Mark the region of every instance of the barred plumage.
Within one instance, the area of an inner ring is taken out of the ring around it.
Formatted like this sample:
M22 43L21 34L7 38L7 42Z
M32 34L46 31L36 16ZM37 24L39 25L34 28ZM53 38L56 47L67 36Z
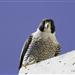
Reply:
M55 36L55 28L54 23L52 19L46 19L41 22L39 27L38 28L36 32L32 33L26 41L26 42L23 47L22 50L21 57L20 58L20 62L19 69L20 69L22 65L26 67L26 66L30 64L39 62L47 59L58 55L60 54L60 46Z
M44 40L45 39L34 40L33 38L33 40L29 46L29 47L26 54L24 58L23 64L27 65L30 64L32 63L30 62L34 63L37 62L48 59L49 58L53 57L59 54L60 50L61 49L57 49L60 48L60 45L55 43L51 40L50 39ZM35 62L32 62L33 61Z

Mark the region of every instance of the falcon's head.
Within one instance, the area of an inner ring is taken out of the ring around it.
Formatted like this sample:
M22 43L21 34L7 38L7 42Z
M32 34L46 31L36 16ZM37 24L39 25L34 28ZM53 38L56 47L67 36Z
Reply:
M42 32L49 32L53 34L55 31L54 21L51 19L45 19L40 23L39 30Z

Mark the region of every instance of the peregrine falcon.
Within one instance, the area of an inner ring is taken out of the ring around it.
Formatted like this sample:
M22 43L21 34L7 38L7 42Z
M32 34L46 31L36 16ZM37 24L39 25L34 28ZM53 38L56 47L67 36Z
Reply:
M22 66L25 66L26 68L26 66L31 64L40 62L41 61L45 60L49 58L51 58L60 54L60 48L61 48L59 43L56 38L55 33L55 28L54 21L51 19L46 19L42 20L42 21L39 25L36 31L30 35L24 44L24 46L23 46L20 58L19 70Z

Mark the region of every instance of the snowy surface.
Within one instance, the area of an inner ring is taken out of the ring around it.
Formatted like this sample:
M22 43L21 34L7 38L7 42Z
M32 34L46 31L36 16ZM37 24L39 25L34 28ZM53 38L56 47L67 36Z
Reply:
M20 68L19 75L25 74L23 75L32 74L75 74L75 50L72 51L67 53L66 53L56 57L48 59L39 63L33 64L26 67L28 68L22 67L21 70Z

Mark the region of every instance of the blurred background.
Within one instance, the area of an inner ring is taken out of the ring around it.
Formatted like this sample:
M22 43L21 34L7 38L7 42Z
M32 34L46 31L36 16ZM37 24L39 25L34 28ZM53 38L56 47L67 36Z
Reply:
M52 0L53 1L47 0L32 0L34 1L30 0L31 1L27 0L15 0L17 1L13 0L9 0L11 1L5 0L7 1L3 0L2 1L0 0L0 73L1 75L4 74L9 74L9 75L13 74L17 75L18 73L18 69L20 53L24 42L29 35L33 32L36 31L37 28L42 19L46 18L50 18L54 20L56 28L56 34L57 38L60 43L62 47L61 54L68 52L75 49L75 2L72 0L67 0L61 1L63 0L58 1Z

